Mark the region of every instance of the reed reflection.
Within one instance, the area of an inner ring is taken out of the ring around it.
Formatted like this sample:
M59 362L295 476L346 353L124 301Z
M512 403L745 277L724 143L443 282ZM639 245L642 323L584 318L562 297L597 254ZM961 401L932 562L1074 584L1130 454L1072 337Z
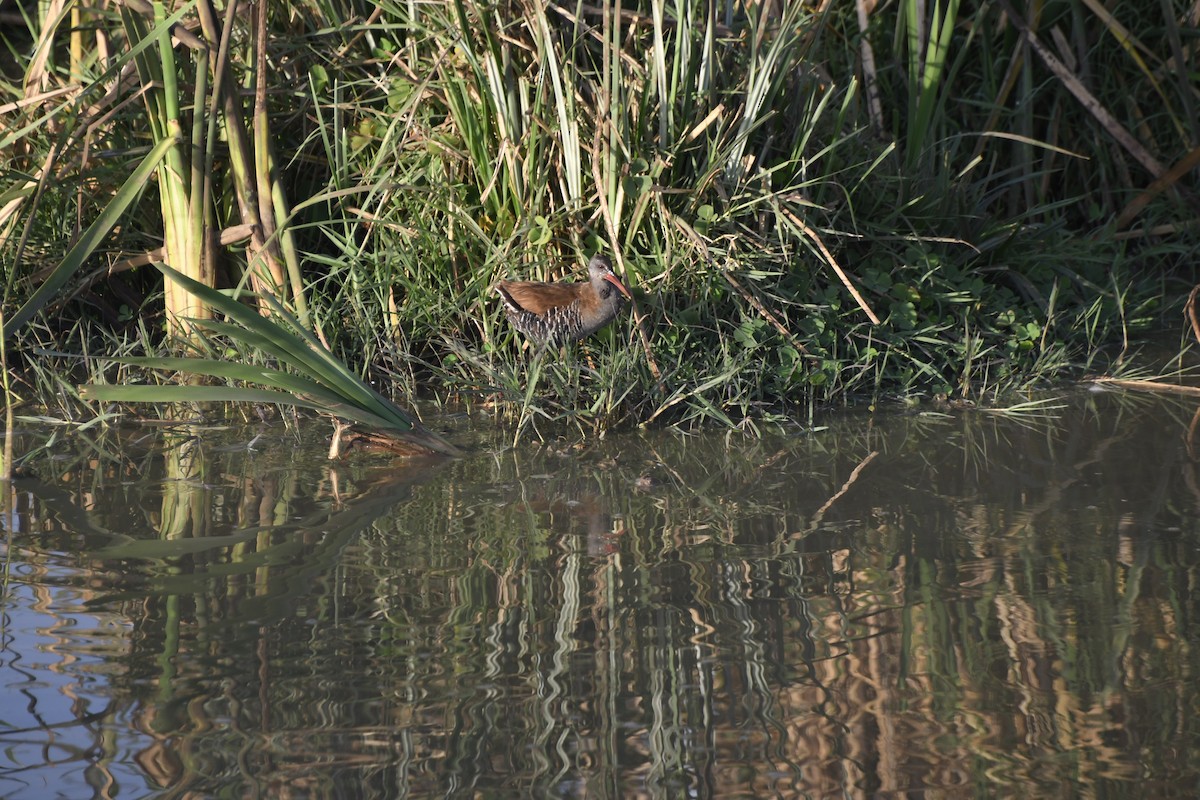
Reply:
M957 415L848 416L827 431L757 439L643 433L570 447L508 448L504 432L480 433L474 457L401 468L367 462L334 469L278 436L255 451L224 451L201 434L186 457L176 440L120 463L84 459L29 487L17 520L24 587L15 605L67 620L81 608L106 619L108 642L59 635L48 671L80 676L70 690L106 712L95 737L108 769L134 771L164 793L242 791L379 796L525 793L540 796L813 796L967 792L983 784L1003 793L1169 794L1192 776L1186 709L1198 698L1194 637L1198 483L1189 450L1192 408L1114 395L1084 395L1054 416ZM83 754L64 771L80 782L95 760ZM46 772L33 746L9 750ZM58 708L52 688L33 707ZM44 735L34 722L23 729L28 743ZM10 669L8 687L26 680Z

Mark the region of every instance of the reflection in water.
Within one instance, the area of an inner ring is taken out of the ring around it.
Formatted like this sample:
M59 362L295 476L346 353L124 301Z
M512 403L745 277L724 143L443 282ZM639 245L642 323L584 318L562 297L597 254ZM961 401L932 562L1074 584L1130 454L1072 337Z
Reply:
M481 437L474 456L453 462L325 464L321 444L297 445L284 430L268 432L251 452L209 432L62 456L17 485L11 514L1 659L0 796L150 795L724 797L938 794L1187 796L1196 784L1196 644L1197 478L1186 405L1114 395L1085 395L1051 419L1013 419L979 413L958 416L846 417L819 433L743 441L720 435L626 434L587 445L514 450Z

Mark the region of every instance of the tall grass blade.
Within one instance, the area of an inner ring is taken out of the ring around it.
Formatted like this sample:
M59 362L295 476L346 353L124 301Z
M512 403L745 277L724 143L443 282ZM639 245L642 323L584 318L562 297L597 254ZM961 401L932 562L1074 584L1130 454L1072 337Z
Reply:
M55 296L65 283L78 271L138 197L152 174L164 157L177 143L171 139L163 139L147 154L103 210L88 227L59 264L15 314L5 323L3 334L6 339L24 325Z
M282 322L266 318L223 293L205 286L162 264L154 264L169 279L242 326L198 319L195 324L222 332L234 339L245 341L308 377L301 378L278 370L240 365L223 365L206 359L145 359L141 364L167 369L186 371L272 385L285 389L289 393L275 392L267 402L290 403L365 424L403 440L413 442L436 452L451 455L459 453L456 447L424 428L415 418L371 388L326 350L271 296L264 298L281 317ZM83 392L91 398L114 397L113 392L125 388L138 389L132 396L154 403L154 390L165 387L104 387L88 385ZM203 389L205 399L217 399L216 387L179 387L185 389ZM170 397L182 396L172 386Z

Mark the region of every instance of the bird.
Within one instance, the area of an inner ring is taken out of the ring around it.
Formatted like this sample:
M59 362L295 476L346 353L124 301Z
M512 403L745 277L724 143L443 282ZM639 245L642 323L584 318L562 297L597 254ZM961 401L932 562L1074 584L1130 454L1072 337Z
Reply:
M615 318L623 302L622 295L632 300L630 292L613 272L609 258L598 253L588 262L589 281L574 283L500 280L494 287L502 299L507 317L512 325L540 348L553 344L562 344L583 339L605 326Z

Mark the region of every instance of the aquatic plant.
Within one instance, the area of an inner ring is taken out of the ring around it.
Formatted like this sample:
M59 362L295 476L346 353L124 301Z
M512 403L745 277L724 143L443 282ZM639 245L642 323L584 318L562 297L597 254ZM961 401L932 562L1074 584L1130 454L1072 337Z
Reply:
M201 284L162 264L155 265L168 279L226 317L229 322L206 318L186 320L198 329L225 336L274 359L287 370L214 358L188 357L126 357L110 359L118 363L220 378L252 386L91 384L80 387L81 399L90 400L159 404L229 402L273 404L306 408L362 425L378 435L371 440L404 453L425 452L458 455L459 449L420 424L413 416L374 390L325 349L315 337L271 295L261 297L273 314L266 318L234 299ZM331 457L340 456L345 429L338 427L330 450Z

